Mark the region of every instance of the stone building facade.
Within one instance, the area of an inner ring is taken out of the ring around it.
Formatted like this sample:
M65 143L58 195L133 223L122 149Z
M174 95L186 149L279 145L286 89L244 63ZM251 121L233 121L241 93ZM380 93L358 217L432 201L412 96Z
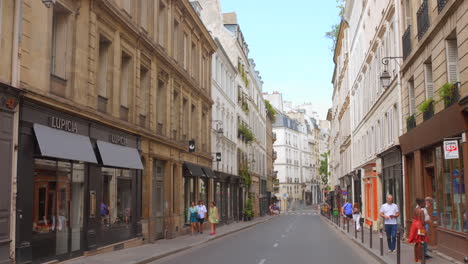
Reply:
M466 141L467 121L468 69L468 2L463 0L425 1L404 1L400 18L403 62L401 66L402 82L401 96L403 125L403 135L399 137L403 156L405 176L406 227L409 229L415 198L429 196L434 198L434 206L428 210L433 218L430 228L430 243L439 251L461 261L468 255L467 203L466 190L468 179L463 171L468 165L467 145ZM457 155L447 156L444 154L450 150L444 147L445 142L458 146L450 151Z
M144 238L151 241L184 233L186 229L186 210L191 201L202 200L206 203L213 200L213 181L210 132L211 126L211 57L217 47L199 17L195 8L187 1L170 1L59 0L48 8L40 1L21 1L21 43L18 49L20 78L20 87L24 92L20 109L22 116L19 122L18 175L18 189L24 194L17 197L15 256L17 263L32 261L61 260L81 255L141 244ZM196 147L194 152L189 152L189 141L193 139Z

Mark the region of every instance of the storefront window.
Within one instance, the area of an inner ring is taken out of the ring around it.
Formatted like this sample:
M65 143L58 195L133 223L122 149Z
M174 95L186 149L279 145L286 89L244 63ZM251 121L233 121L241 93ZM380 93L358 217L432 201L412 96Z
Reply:
M194 180L196 180L192 177L185 177L183 178L184 182L184 198L185 212L189 212L188 211L188 207L189 208L192 202L196 202L195 199L195 185ZM189 220L188 213L186 213L185 216L185 223L189 224Z
M464 182L464 174L462 150L460 149L459 156L460 154L460 159L443 159L442 150L439 146L436 150L437 165L443 165L442 168L438 167L437 170L438 183L437 190L437 198L434 206L437 210L440 216L440 226L460 232L468 232L466 217L466 196ZM462 146L461 141L458 146Z
M101 224L104 228L121 227L130 225L132 221L131 217L132 207L132 179L130 170L126 169L102 168L102 180L103 188L100 208Z
M228 206L227 207L228 219L231 219L232 215L232 204L233 200L231 196L231 189L229 185L228 184L227 191L227 201L228 199L227 204Z
M84 183L85 171L85 165L82 163L76 163L43 159L35 159L33 218L33 257L37 259L70 253L70 251L77 251L81 249L81 233L83 225Z
M199 183L199 195L201 202L202 200L204 204L207 205L208 201L207 197L208 195L208 179L204 178L200 178Z

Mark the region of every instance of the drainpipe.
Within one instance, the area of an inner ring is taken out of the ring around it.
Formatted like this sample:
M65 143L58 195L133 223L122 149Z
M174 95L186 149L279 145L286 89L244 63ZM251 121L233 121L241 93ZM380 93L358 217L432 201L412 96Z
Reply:
M19 111L20 105L19 103L15 109L13 131L13 148L11 178L11 191L10 236L10 259L15 261L16 232L16 216L17 178L18 143L19 119ZM23 0L16 0L14 5L15 11L14 15L13 34L12 56L11 73L11 87L19 88L20 73L19 60L20 62L19 48L21 43L22 21L22 8Z

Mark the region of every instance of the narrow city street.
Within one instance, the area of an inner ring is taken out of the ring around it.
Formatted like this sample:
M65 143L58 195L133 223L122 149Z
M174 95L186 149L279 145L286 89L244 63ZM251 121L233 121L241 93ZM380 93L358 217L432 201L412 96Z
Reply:
M349 264L376 263L374 259L369 256L349 240L342 237L327 224L323 222L315 211L309 210L286 212L265 223L243 231L208 243L184 252L151 263L154 264L175 264L181 263L204 264L218 263L229 264L249 263L256 264L292 264L311 263L328 264L345 263Z

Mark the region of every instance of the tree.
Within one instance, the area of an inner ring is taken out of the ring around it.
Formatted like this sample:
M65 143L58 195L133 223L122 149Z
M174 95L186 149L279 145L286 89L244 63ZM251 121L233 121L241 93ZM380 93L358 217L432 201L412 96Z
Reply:
M330 174L330 172L328 170L328 162L329 152L328 152L321 154L322 160L321 158L319 170L319 174L321 177L323 185L327 185L328 183L328 177Z
M332 45L330 48L332 52L335 50L336 44L337 41L340 28L340 23L336 23L331 26L331 30L325 33L325 36L330 39L331 39L333 44ZM344 7L345 5L344 0L336 0L337 6L337 7L339 10L339 17L342 18L344 11Z

